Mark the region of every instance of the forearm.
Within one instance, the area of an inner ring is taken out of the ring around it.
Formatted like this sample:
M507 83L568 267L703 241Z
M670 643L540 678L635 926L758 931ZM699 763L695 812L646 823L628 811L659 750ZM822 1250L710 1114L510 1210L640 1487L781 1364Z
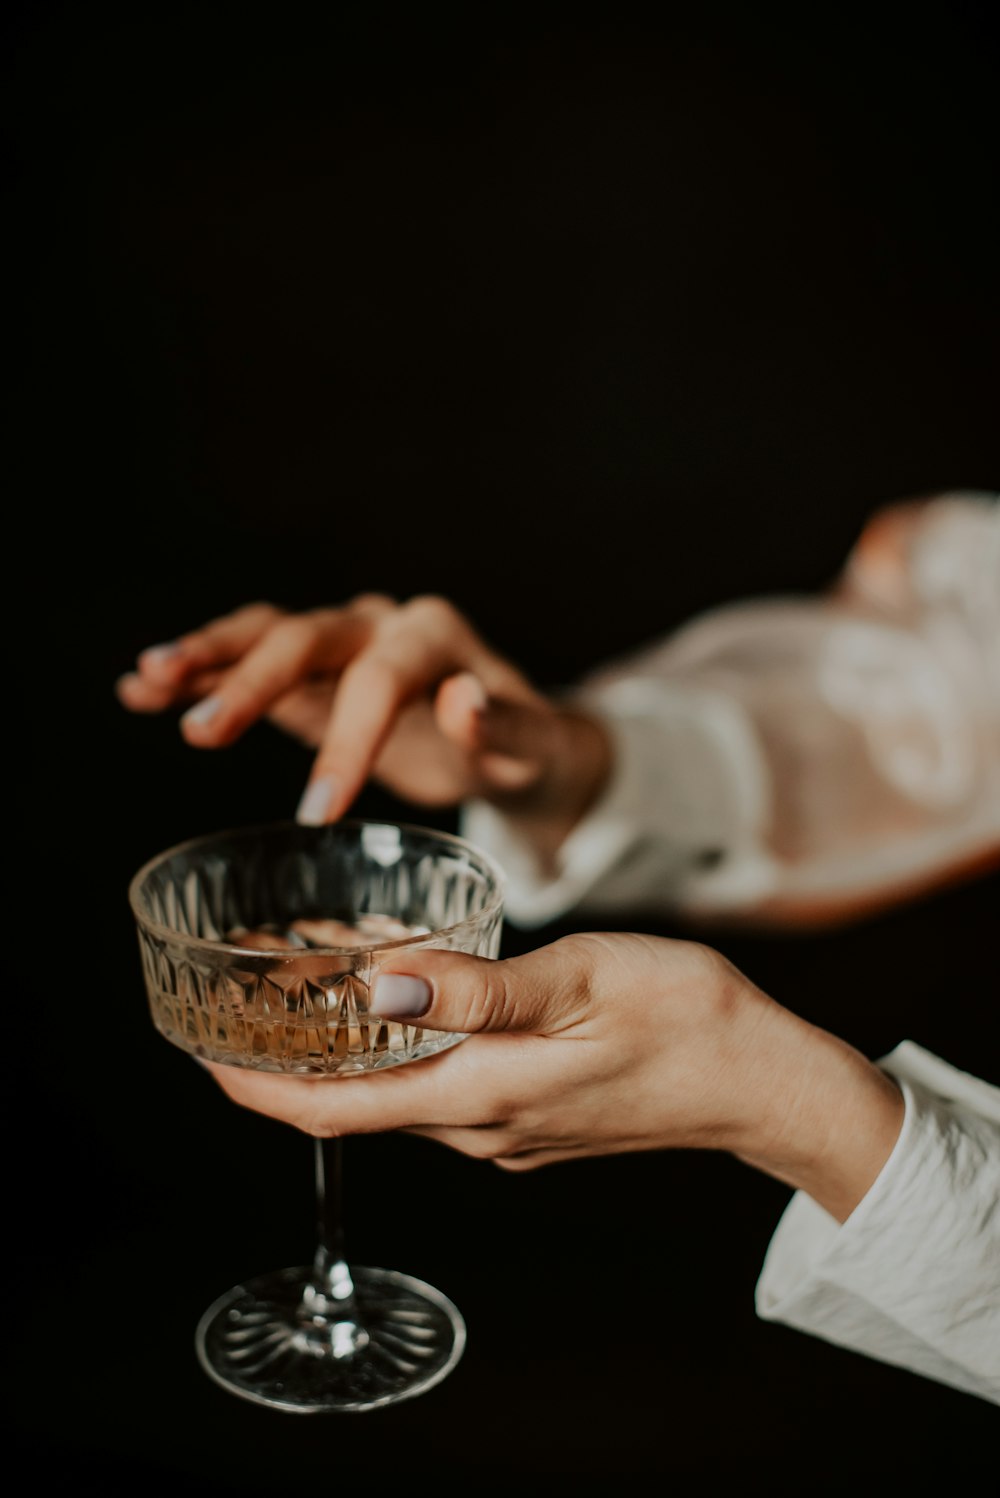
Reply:
M732 1152L745 1163L810 1196L840 1223L847 1218L874 1183L896 1143L903 1120L903 1098L896 1083L846 1042L775 1007L762 1023L757 1058L747 1062L754 1072L758 1111L744 1139L735 1139Z
M895 583L903 601L892 615L853 587L812 599L740 604L703 617L678 634L584 684L579 702L604 725L612 752L609 770L589 797L562 801L562 817L514 816L498 801L486 816L467 811L469 832L519 872L512 881L510 909L515 923L534 925L576 906L598 912L684 909L692 917L739 919L780 926L843 919L916 893L1000 858L1000 573L1000 510L972 501L928 508L926 544ZM945 561L957 576L940 583Z
M873 1185L841 1225L804 1192L795 1193L769 1246L755 1295L759 1315L1000 1403L1000 1089L962 1072L906 1041L878 1064L899 1082L905 1105L900 1136Z

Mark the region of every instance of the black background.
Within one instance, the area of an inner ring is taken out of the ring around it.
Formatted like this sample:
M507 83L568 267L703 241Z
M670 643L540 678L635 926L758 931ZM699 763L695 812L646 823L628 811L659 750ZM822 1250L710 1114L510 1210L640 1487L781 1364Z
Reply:
M902 1481L995 1459L995 1412L983 1402L755 1319L752 1286L787 1192L724 1158L676 1154L589 1161L513 1178L410 1137L353 1140L347 1149L354 1257L404 1268L443 1286L466 1312L471 1342L457 1373L421 1400L366 1417L302 1420L247 1406L213 1386L195 1364L191 1331L206 1302L243 1276L309 1257L311 1155L305 1139L234 1108L148 1025L124 893L144 858L191 833L289 814L309 768L303 752L263 727L223 756L187 750L171 721L128 718L111 691L140 648L257 596L296 608L377 590L446 593L541 684L555 687L709 606L741 595L822 587L876 504L945 487L996 487L999 466L995 63L983 5L908 7L903 21L824 8L705 7L653 22L631 12L356 6L309 10L40 4L8 11L6 102L12 164L9 584L14 652L8 748L17 752L15 906L22 942L8 971L8 1162L18 1205L8 1232L9 1390L16 1440L48 1475L84 1494L162 1483L223 1491L316 1491L319 1484L646 1476L829 1491L871 1466ZM995 1076L995 880L966 886L839 933L783 940L719 933L718 945L775 996L877 1056L907 1035L979 1074ZM406 813L373 787L359 811ZM507 934L510 953L559 933Z

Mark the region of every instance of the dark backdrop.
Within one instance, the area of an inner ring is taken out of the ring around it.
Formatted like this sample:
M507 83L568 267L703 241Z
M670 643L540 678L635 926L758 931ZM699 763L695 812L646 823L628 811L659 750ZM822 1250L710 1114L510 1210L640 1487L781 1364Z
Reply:
M409 1137L352 1141L348 1154L354 1256L423 1274L449 1291L467 1314L470 1349L456 1374L425 1398L367 1418L300 1421L242 1404L211 1385L195 1364L191 1331L204 1305L239 1277L309 1256L310 1151L304 1139L234 1108L148 1025L124 890L144 858L191 833L290 812L308 769L304 753L262 727L226 755L195 755L168 721L128 719L110 689L140 648L256 596L299 608L367 590L445 592L541 683L553 686L716 603L745 594L821 587L877 503L946 486L995 487L999 470L995 65L983 5L913 6L895 23L830 8L713 7L670 21L476 7L306 10L98 4L9 10L5 98L12 151L8 554L14 666L7 744L15 753L17 951L7 995L8 1162L14 1189L9 1401L26 1452L75 1492L130 1490L156 1479L219 1491L315 1491L319 1483L659 1476L831 1491L869 1462L900 1479L995 1458L995 1414L985 1403L754 1319L753 1281L787 1192L726 1159L676 1153L586 1162L513 1178ZM718 945L779 998L877 1056L908 1035L980 1074L996 1075L996 1032L987 1021L997 889L979 882L844 932L791 941L719 934ZM361 811L406 812L372 789ZM509 953L558 933L506 937Z

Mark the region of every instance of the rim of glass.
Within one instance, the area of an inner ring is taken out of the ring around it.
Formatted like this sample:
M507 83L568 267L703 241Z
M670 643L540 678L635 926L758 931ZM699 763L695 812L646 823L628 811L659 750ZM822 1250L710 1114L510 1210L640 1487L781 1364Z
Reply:
M335 828L393 827L404 833L419 835L458 850L475 854L494 881L493 898L472 916L446 927L368 946L313 946L290 953L287 948L243 947L237 944L184 933L156 921L139 908L139 888L157 866L176 856L221 838L246 836L279 830L322 831L322 827L309 830L293 820L273 821L223 829L191 838L163 850L146 861L131 878L128 888L129 903L137 923L150 932L194 948L243 957L293 959L340 956L368 951L379 952L419 945L450 934L501 911L506 887L506 876L501 866L479 846L462 837L417 824L368 818L344 818L328 825Z

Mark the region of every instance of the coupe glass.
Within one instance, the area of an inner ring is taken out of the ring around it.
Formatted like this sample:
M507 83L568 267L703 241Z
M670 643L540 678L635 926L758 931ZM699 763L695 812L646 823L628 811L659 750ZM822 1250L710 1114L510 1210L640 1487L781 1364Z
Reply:
M347 821L317 829L284 822L205 836L161 853L136 873L130 888L152 1018L160 1034L190 1055L223 1064L316 1079L315 1086L336 1085L337 1079L420 1061L460 1042L465 1036L380 1017L369 1008L372 985L383 959L405 948L442 947L492 957L499 947L504 876L486 855L460 838L417 827L367 821ZM205 1313L195 1333L198 1355L206 1371L226 1389L258 1403L293 1412L361 1411L391 1404L431 1389L455 1366L464 1348L465 1326L457 1309L440 1291L399 1271L347 1264L340 1201L340 1143L316 1140L318 1244L312 1265L266 1273L226 1292Z

